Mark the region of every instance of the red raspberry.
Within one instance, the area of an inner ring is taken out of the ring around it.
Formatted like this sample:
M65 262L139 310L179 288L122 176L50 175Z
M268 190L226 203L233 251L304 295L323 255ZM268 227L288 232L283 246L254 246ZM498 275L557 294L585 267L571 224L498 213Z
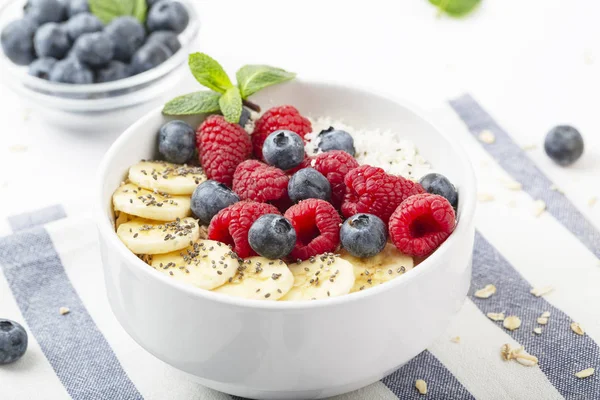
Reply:
M256 160L247 160L239 164L234 173L232 190L239 195L242 200L251 200L259 202L266 202L277 201L287 196L287 189L289 177L281 170L275 167L270 166Z
M244 258L257 255L250 246L248 240L248 232L253 223L261 216L265 214L280 214L276 207L270 204L247 201L241 201L230 206L222 210L212 218L208 230L208 238L212 240L218 241L232 246L233 251L236 252L239 257Z
M332 252L336 250L339 244L340 240L339 232L342 221L338 213L332 205L324 200L316 199L307 199L289 208L285 213L285 217L291 221L296 231L297 237L296 245L290 254L290 258L305 260L311 257L328 252Z
M237 166L251 155L251 141L249 136L246 131L237 124L233 124L226 121L223 116L217 115L211 115L202 123L197 132L197 143L200 162L208 178L215 180L228 186L231 186L234 173Z
M335 150L319 154L315 159L313 168L325 176L330 183L332 191L331 202L337 209L341 206L345 196L346 188L344 181L346 174L353 169L359 167L359 163L351 155L344 151L339 150Z
M442 244L453 231L455 227L455 213L451 204L442 196L426 193L408 197L393 213L389 221L389 232L393 243L400 251L411 256L424 257L430 254Z
M288 105L274 107L268 110L256 121L254 131L252 135L252 139L253 149L255 157L262 160L262 150L263 144L269 134L277 130L283 129L293 131L303 138L308 133L312 132L312 127L310 121L301 115L295 107Z
M344 181L347 188L345 198L341 208L343 215L348 218L358 213L370 213L379 217L387 224L389 218L396 208L409 196L426 192L421 185L413 182L402 177L386 174L383 169L366 165L363 165L350 171L345 177Z

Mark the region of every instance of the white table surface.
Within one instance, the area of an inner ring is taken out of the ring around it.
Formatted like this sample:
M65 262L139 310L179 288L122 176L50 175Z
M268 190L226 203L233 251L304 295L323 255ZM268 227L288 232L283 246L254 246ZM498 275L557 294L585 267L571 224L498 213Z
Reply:
M554 179L568 186L581 180L582 197L600 194L600 190L589 177L591 172L600 170L600 138L598 134L600 97L600 25L597 20L600 3L586 0L485 0L478 11L466 19L436 18L436 11L426 0L316 1L255 0L251 1L196 1L203 22L197 50L206 52L221 62L232 75L242 63L265 63L295 71L303 78L331 79L341 82L358 82L362 85L394 92L426 109L436 109L447 99L466 91L472 93L521 144L540 143L548 129L559 123L569 123L578 127L586 137L587 156L575 168L557 172ZM64 203L85 210L92 194L96 168L102 156L119 132L89 135L62 132L47 125L13 93L3 86L0 92L0 217L54 203ZM555 169L539 149L531 155L546 168ZM175 92L189 92L197 88L191 78Z

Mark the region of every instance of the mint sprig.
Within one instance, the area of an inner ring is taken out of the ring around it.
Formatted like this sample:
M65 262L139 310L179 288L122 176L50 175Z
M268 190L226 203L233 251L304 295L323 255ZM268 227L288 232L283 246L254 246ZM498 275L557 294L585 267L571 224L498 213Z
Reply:
M147 5L146 0L88 0L90 11L101 20L104 24L108 24L114 18L122 16L132 16L138 19L142 24L145 22L147 13Z
M260 107L249 101L248 97L267 87L293 79L296 74L277 68L265 65L245 65L236 72L237 85L233 84L225 71L217 61L203 53L194 53L189 56L189 67L192 74L200 84L212 90L202 91L180 96L166 103L163 109L163 114L175 116L180 115L188 115L221 112L227 121L233 123L239 122L244 105L256 111L260 111Z
M438 8L440 14L445 13L451 16L456 17L462 17L468 14L474 10L476 6L480 4L481 0L429 0L430 3L434 5Z

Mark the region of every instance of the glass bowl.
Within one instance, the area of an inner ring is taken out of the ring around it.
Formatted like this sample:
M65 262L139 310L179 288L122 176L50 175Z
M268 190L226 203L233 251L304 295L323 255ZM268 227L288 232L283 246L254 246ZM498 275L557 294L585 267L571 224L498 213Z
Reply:
M187 27L179 36L182 48L159 66L143 73L124 79L112 82L92 84L69 84L52 82L29 75L27 66L17 66L0 49L0 65L1 77L5 84L17 93L44 121L62 128L81 131L117 129L127 126L149 110L164 102L172 95L170 91L176 86L184 75L180 72L186 68L188 56L193 47L199 31L200 24L198 14L191 0L177 0L186 7L190 17L190 21ZM9 0L0 9L0 32L9 23L23 16L23 7L27 0Z

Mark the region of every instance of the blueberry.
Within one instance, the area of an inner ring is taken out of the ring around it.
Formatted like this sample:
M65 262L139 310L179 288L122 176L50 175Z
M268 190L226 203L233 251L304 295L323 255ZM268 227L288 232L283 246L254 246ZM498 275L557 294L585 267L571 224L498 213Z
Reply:
M172 54L168 47L156 41L148 42L137 51L132 58L131 62L132 74L138 74L144 72L156 67L166 61Z
M38 26L36 22L29 18L24 18L10 23L2 30L0 37L2 48L6 56L14 63L20 65L27 65L33 61L36 57L34 48L33 39Z
M240 119L238 123L242 128L244 128L249 120L251 115L249 110L247 108L243 107Z
M281 215L273 214L265 214L258 218L252 225L248 233L248 241L251 247L255 252L264 257L270 259L279 259L285 257L290 254L296 243L296 232L290 221Z
M103 30L103 25L101 21L94 15L88 12L84 12L76 15L70 19L65 23L65 28L70 38L74 41L80 36L85 33L89 33L98 32Z
M337 130L332 127L327 129L320 132L318 136L320 140L318 147L321 151L325 152L333 150L342 150L348 153L354 157L355 155L354 141L352 137L348 132L341 130Z
M160 1L163 1L161 0L146 0L148 8L150 8L154 6L154 5Z
M14 362L21 358L27 350L28 340L28 335L24 328L19 324L13 321L6 319L0 319L0 365Z
M340 231L340 235L342 246L353 256L362 258L375 256L383 250L387 241L387 230L383 221L377 216L370 214L356 214L345 221L342 226Z
M288 130L278 130L270 134L266 139L263 145L263 157L268 164L272 165L284 170L290 169L299 165L303 160L305 155L304 148L304 143L301 137L297 134Z
M24 8L25 14L29 16L40 24L51 22L61 22L65 20L67 16L66 5L58 0L28 0Z
M96 71L96 77L95 81L98 83L102 83L114 81L126 78L130 76L130 69L129 65L119 61L110 61L107 66Z
M294 203L311 198L315 198L329 201L331 194L331 187L329 181L319 172L312 168L304 168L295 173L290 179L288 183L288 193L289 197Z
M453 184L444 176L440 174L436 173L431 173L422 177L419 182L428 193L439 195L447 199L456 210L458 203L458 194Z
M184 164L193 156L195 149L195 132L194 128L185 122L179 120L175 120L167 123L162 126L159 133L158 146L159 152L166 161L178 164Z
M90 11L89 7L88 0L69 0L67 6L67 13L70 19L71 18L77 14L83 13L87 13Z
M169 30L178 33L183 32L189 23L189 16L185 7L180 3L176 1L162 0L153 5L148 13L146 23L149 31Z
M157 31L152 33L148 37L147 42L154 41L161 43L167 47L174 54L181 48L181 44L176 34L170 31Z
M39 78L48 80L51 71L57 61L56 59L49 57L44 58L40 58L32 62L29 67L28 71L29 75L35 76Z
M114 55L114 59L120 61L129 62L134 53L143 45L146 37L146 32L144 27L136 18L128 16L114 18L105 28L105 31L113 41L115 44Z
M69 57L56 63L50 74L50 81L56 82L76 84L88 84L93 83L94 77L93 73L89 68L74 57Z
M573 127L565 125L559 125L550 130L545 138L544 147L546 153L553 161L562 166L567 166L572 164L580 158L584 150L584 143L582 135Z
M34 38L34 47L38 57L52 57L58 59L62 59L69 51L71 47L71 41L67 33L63 27L56 23L51 22L43 25L36 31Z
M213 217L221 210L231 205L240 201L240 198L229 188L223 184L213 180L207 180L197 186L192 195L191 204L191 209L193 213L200 221L204 225L208 225Z
M110 62L113 57L115 44L105 32L95 32L81 35L76 41L73 47L73 51L78 60L94 68L97 68L105 66Z

